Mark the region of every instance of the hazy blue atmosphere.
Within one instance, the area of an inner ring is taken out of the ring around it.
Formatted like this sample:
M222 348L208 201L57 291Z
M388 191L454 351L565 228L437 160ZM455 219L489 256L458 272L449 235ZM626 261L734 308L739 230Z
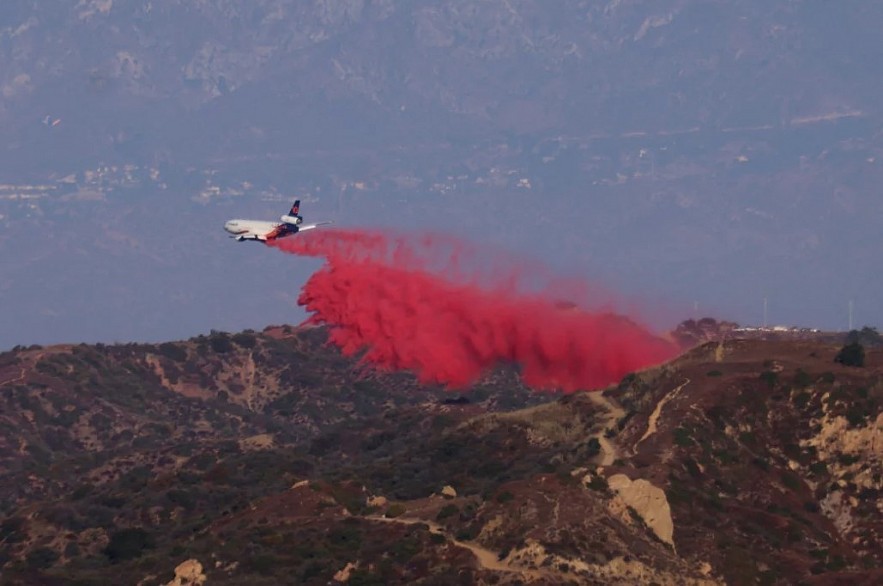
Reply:
M343 226L445 231L542 260L560 272L617 290L662 327L698 314L759 325L766 296L770 323L845 330L848 302L854 300L854 326L883 324L883 229L883 127L881 123L883 3L873 1L705 0L516 1L220 0L214 2L126 0L3 0L0 17L0 349L31 343L155 341L301 321L304 315L295 303L301 285L320 264L228 238L221 225L231 217L275 220L299 196L306 221L330 219Z

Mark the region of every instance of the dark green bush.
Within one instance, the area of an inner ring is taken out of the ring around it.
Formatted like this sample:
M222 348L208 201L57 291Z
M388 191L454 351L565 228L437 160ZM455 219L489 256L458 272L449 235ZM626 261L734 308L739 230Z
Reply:
M243 332L244 333L239 333L232 336L232 341L241 347L249 349L256 347L257 339L255 335L249 333Z
M438 513L436 517L437 520L442 520L446 518L450 517L459 513L459 510L457 506L453 504L448 504L443 507Z
M795 474L789 471L782 472L782 481L784 486L791 490L798 490L801 485L801 481L799 477Z
M406 507L399 503L394 503L389 506L384 516L388 518L394 518L400 516L406 512Z
M610 489L606 478L600 475L593 475L590 481L587 486L587 488L600 492L606 492Z
M26 562L29 567L39 569L44 569L53 565L60 557L58 553L53 549L46 547L39 547L27 553Z
M111 534L108 544L104 550L104 554L113 562L123 561L140 557L146 549L152 549L155 544L153 537L147 532L140 528L126 528L115 532Z
M834 361L846 366L863 367L865 359L865 351L863 346L859 342L855 342L844 345L835 357Z
M213 351L217 353L226 353L234 350L234 348L230 338L223 334L212 335L210 340L210 344Z
M601 450L601 445L599 439L592 436L587 443L587 457L592 458L600 454Z
M793 383L795 387L803 389L811 385L813 381L812 375L799 368L795 374Z
M778 381L778 374L773 371L768 370L762 372L759 378L765 382L766 382L769 388L774 388Z
M175 343L167 342L159 345L158 348L160 354L176 362L184 362L187 358L187 353L184 347Z
M683 447L687 447L692 445L695 443L689 434L688 430L682 427L679 427L674 430L674 443L679 446Z

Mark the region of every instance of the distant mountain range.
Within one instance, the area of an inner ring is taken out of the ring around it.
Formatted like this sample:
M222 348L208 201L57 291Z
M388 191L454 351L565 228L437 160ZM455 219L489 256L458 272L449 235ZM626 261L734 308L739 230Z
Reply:
M882 351L868 348L863 367L834 362L840 345L800 339L711 341L658 368L632 374L604 392L549 395L525 389L512 370L495 371L462 395L420 386L406 373L384 374L360 366L326 345L326 330L285 327L258 332L223 333L158 344L37 346L0 353L0 567L4 584L198 583L226 584L295 582L305 584L517 584L635 584L874 584L883 579L880 500L882 465L877 442L883 424Z
M856 327L883 320L877 259L883 204L877 194L883 175L880 108L883 6L867 0L837 3L750 0L736 4L694 0L441 2L255 0L251 2L88 0L69 4L32 0L0 6L0 256L0 347L37 342L156 340L184 337L216 327L234 330L291 320L289 301L312 267L285 265L277 256L228 247L218 224L232 216L277 217L295 195L305 198L305 212L347 224L441 229L543 258L558 269L602 282L652 307L652 318L670 328L694 307L743 323L761 323L764 297L774 323L845 329L848 301L854 300ZM240 275L285 274L284 285L242 288Z

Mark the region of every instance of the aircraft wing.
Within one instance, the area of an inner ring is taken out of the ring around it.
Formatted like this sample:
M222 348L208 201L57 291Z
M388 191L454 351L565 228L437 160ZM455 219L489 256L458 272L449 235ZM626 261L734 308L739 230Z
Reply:
M310 230L318 227L324 225L332 224L334 222L328 221L322 221L324 222L319 222L311 224L303 224L298 227L298 231Z

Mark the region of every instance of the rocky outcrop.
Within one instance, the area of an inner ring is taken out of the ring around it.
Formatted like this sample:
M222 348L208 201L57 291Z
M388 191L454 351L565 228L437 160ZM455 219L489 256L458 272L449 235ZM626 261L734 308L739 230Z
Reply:
M207 578L203 571L203 566L197 559L189 559L178 565L175 569L175 578L164 586L198 586L204 584Z
M542 568L544 572L549 572L544 568L554 568L557 572L556 578L560 577L562 582L566 579L579 582L588 580L592 583L599 583L621 585L646 584L658 584L668 586L682 585L703 586L712 586L722 583L712 578L699 578L666 571L651 567L636 559L618 556L604 563L588 563L582 560L556 555L547 551L542 545L533 540L527 540L525 546L511 552L505 561L523 566Z
M808 440L801 441L801 446L811 446L816 448L820 458L830 463L835 476L841 477L850 472L854 484L862 488L883 489L878 473L883 466L883 412L865 426L851 426L845 416L831 416L827 404L823 399L824 415L818 423L818 433ZM846 464L839 463L843 455L856 457L854 462Z
M385 507L388 503L388 499L383 496L375 495L367 497L366 504L370 507Z
M827 467L833 478L832 489L820 502L821 511L829 518L840 533L863 551L873 550L874 537L873 522L869 523L869 516L880 510L880 505L859 496L863 494L874 495L883 490L881 475L883 468L883 413L866 421L865 425L851 425L847 417L830 413L835 404L828 392L822 398L823 416L811 422L816 433L810 438L800 442L801 446L815 448L819 458Z
M669 503L663 490L642 479L632 480L623 474L615 474L608 479L608 485L616 494L616 498L622 499L625 505L632 508L661 541L673 546L673 525Z
M350 562L343 568L334 574L334 581L341 583L345 583L349 581L352 572L357 568L356 564Z

